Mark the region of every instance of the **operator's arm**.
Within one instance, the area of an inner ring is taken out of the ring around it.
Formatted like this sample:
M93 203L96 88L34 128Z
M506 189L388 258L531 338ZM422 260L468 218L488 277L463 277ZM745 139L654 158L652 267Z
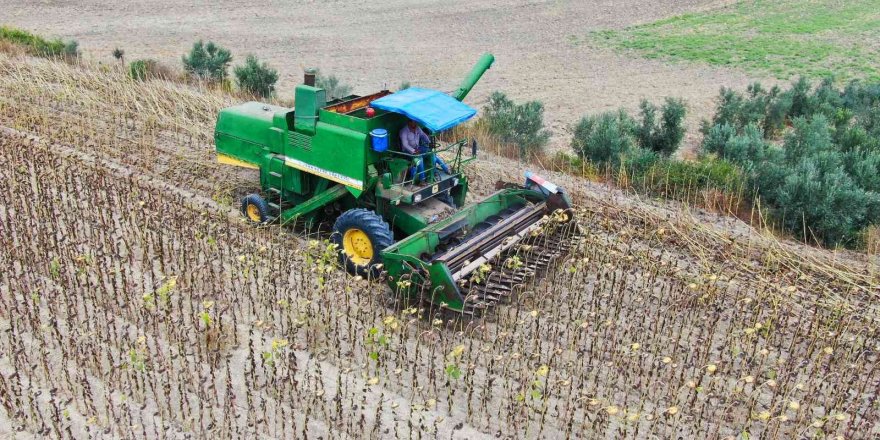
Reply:
M409 135L409 131L406 127L400 130L400 136L401 148L405 153L410 154L418 154L418 138L414 139L414 137Z
M431 146L430 145L430 138L425 134L423 130L419 127L417 130L419 137L419 145Z

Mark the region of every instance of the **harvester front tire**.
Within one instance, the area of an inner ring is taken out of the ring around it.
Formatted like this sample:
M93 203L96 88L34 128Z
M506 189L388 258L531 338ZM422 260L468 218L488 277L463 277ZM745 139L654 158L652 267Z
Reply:
M241 212L248 221L255 224L261 224L265 223L270 219L268 202L264 198L257 194L249 194L242 199L241 206Z
M361 208L355 208L347 211L338 217L334 225L331 237L331 242L336 244L339 254L340 263L349 273L369 278L377 277L380 271L377 265L381 263L380 251L394 243L393 235L388 224L377 214L373 211Z

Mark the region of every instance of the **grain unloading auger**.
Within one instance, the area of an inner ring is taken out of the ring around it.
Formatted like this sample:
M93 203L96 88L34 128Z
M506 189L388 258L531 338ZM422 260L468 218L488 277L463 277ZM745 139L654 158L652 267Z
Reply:
M315 86L314 75L306 73L304 83L295 88L295 109L251 102L221 110L216 124L215 141L219 162L260 170L261 193L244 196L240 211L254 224L275 221L314 225L329 220L333 221L332 242L338 247L340 262L350 273L386 279L393 292L429 302L449 310L473 316L505 300L566 252L578 230L569 201L562 189L528 172L524 184L499 183L494 194L465 206L469 183L462 166L476 159L477 143L467 139L451 143L440 142L436 135L473 117L477 112L461 102L495 59L486 53L456 91L449 94L423 88L411 88L394 93L385 90L366 96L352 95L327 102L325 91ZM419 151L407 153L401 149L401 130L412 130L413 121L427 131Z

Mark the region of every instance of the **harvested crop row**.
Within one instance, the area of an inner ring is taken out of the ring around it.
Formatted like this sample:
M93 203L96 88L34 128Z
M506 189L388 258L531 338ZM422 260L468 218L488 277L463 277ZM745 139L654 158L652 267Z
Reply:
M80 402L86 401L81 376L65 376L66 369L51 370L80 354L85 371L132 392L134 399L166 415L177 429L213 424L219 437L245 429L224 418L228 383L246 388L236 402L251 401L242 412L267 435L298 431L301 427L277 425L285 420L284 405L277 406L270 431L257 403L281 395L292 409L308 403L327 420L341 421L342 432L356 433L356 413L334 405L332 389L355 393L344 400L358 406L363 420L383 420L398 429L430 409L469 423L468 429L513 434L526 430L548 436L603 431L635 436L646 432L693 435L731 432L723 420L762 422L764 412L792 401L811 410L799 416L779 408L766 428L781 434L825 420L824 430L864 429L873 416L868 408L852 407L847 384L869 390L877 372L864 354L866 339L850 342L846 319L836 326L841 336L820 347L805 337L828 324L803 325L800 316L786 316L769 331L754 328L768 310L760 301L726 295L723 279L698 288L711 301L694 299L694 288L665 276L661 267L646 271L643 261L607 246L598 235L583 241L578 260L570 263L552 286L546 285L524 295L522 306L505 308L495 320L460 332L423 325L412 308L387 316L379 298L334 269L320 249L306 262L292 252L295 243L230 223L228 218L186 210L166 211L165 206L184 206L189 202L92 168L93 176L75 174L78 162L34 162L26 152L52 153L34 143L21 148L4 147L8 161L20 166L6 171L5 182L29 182L6 188L11 243L3 243L13 257L8 285L27 294L5 299L18 334L40 335L62 357L23 356L20 339L5 341L22 372L33 362L47 370L40 378ZM291 363L302 350L316 356L308 372L290 373ZM95 351L94 341L71 336L74 328L102 329L93 336L108 348ZM233 357L208 344L211 327L225 336ZM824 376L851 363L861 366L826 382ZM44 315L58 317L58 329L42 333ZM374 378L387 405L371 406ZM63 204L32 205L26 200L58 198ZM797 359L814 358L818 361L802 372ZM423 403L401 402L388 396L411 395ZM461 370L461 379L454 379L447 370L451 363ZM101 414L107 427L122 415ZM56 218L54 225L37 225L36 218ZM179 398L159 398L166 395L192 395L189 405ZM129 200L137 200L139 209L122 210ZM29 193L37 180L46 193ZM59 284L78 295L59 295ZM243 378L233 379L229 371L244 371ZM693 425L698 414L711 422ZM321 372L334 367L336 379ZM215 410L193 412L199 405ZM88 407L76 409L90 418ZM601 219L587 217L587 226ZM172 289L166 283L177 273ZM73 297L83 302L71 307ZM321 358L332 361L321 368Z
M230 97L201 90L194 90L169 82L140 82L130 79L122 72L111 69L82 68L50 61L25 57L11 57L0 54L0 119L3 125L50 138L55 142L67 144L94 156L115 161L120 164L226 203L238 187L247 185L247 173L217 164L211 147L213 117L220 108L231 103Z

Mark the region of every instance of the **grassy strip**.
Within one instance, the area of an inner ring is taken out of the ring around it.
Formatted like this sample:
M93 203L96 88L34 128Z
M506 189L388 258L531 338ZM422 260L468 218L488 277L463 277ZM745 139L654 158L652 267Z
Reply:
M786 79L799 75L815 78L833 76L840 80L859 78L880 81L880 47L871 43L880 40L880 0L847 0L774 1L756 0L740 2L733 6L716 11L683 15L618 31L610 30L591 33L593 39L611 47L634 50L646 57L708 63L712 65L737 67Z
M58 38L50 40L38 35L22 30L5 26L0 26L0 42L6 42L23 47L29 54L44 57L78 57L78 44L74 39L66 42Z
M748 196L748 181L741 168L729 161L708 157L701 158L696 161L683 161L672 158L657 158L648 163L625 162L617 166L600 165L573 155L559 151L553 158L546 161L546 165L555 170L597 181L609 182L621 188L652 196L676 200L692 206L696 206L725 214L748 218L752 204Z

